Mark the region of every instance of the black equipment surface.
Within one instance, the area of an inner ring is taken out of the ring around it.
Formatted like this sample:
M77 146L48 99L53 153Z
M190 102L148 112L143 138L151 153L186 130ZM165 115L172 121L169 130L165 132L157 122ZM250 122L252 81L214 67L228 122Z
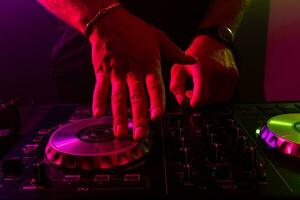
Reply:
M21 121L17 99L10 99L8 100L0 100L0 156L2 156L11 146L17 138L17 134L19 131L21 127Z
M108 169L95 169L89 170L76 168L72 169L62 167L51 164L45 158L45 149L51 136L55 131L71 122L91 117L88 107L77 105L59 105L35 108L32 115L35 120L27 120L32 129L21 129L19 142L13 145L9 152L1 158L0 183L0 199L18 199L22 198L31 199L81 199L138 198L156 197L172 199L182 196L199 198L206 197L246 198L267 197L271 198L284 197L300 197L300 161L296 158L285 155L275 149L271 149L259 138L257 130L271 117L285 113L300 113L300 103L293 103L238 104L226 105L211 105L200 110L194 111L188 108L180 108L168 111L162 120L150 123L152 148L144 158L124 166Z

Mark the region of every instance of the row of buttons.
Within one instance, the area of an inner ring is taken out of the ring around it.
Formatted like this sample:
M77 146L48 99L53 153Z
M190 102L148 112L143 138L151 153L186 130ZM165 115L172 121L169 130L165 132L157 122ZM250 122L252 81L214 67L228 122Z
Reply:
M111 174L97 174L99 175L95 175L93 179L94 182L98 182L102 183L104 182L108 182L114 179ZM122 180L126 182L137 182L141 180L141 175L139 174L124 174ZM78 182L81 180L81 175L65 175L63 182L71 183ZM117 178L118 180L121 178Z

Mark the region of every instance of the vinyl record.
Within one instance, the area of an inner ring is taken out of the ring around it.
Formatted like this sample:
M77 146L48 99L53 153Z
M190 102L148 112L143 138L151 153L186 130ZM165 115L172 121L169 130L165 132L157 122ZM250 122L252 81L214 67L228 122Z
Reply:
M108 169L120 166L123 166L140 159L151 150L151 142L149 138L147 138L139 142L133 141L131 136L124 139L116 139L113 134L112 123L112 117L104 117L102 118L92 118L80 120L67 124L55 131L50 138L46 147L45 157L49 163L62 167L73 169L82 169L86 170L95 169ZM132 130L132 122L129 122L128 127L131 132Z
M293 156L300 157L300 148L299 150L300 144L300 113L293 113L291 114L286 114L275 116L269 119L266 124L262 127L260 135L261 139L263 139L267 144L270 148L275 148L284 153Z

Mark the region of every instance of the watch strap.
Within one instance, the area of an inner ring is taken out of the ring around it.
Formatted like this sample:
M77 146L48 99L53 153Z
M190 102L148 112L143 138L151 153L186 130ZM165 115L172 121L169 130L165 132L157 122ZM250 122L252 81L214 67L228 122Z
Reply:
M230 28L223 26L218 25L214 25L214 26L203 28L198 28L197 33L197 35L207 35L211 36L228 47L231 48L233 48L234 44L233 46L234 37L233 33ZM227 34L228 33L230 34Z

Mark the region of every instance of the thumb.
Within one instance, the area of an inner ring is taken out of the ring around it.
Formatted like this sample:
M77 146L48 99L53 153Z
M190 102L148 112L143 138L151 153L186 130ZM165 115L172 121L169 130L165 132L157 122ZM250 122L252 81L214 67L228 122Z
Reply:
M159 36L160 48L162 56L170 61L180 64L193 64L197 62L197 59L194 57L185 53L168 38L163 32L159 32Z

